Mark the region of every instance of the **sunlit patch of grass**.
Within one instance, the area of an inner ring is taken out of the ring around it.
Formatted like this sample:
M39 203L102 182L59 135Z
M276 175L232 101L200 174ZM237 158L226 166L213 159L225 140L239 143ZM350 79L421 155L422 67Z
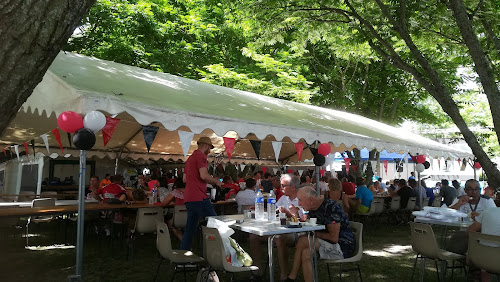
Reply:
M76 247L71 245L57 244L53 244L55 245L43 246L28 246L24 248L30 250L35 251L42 251L60 249L73 249Z

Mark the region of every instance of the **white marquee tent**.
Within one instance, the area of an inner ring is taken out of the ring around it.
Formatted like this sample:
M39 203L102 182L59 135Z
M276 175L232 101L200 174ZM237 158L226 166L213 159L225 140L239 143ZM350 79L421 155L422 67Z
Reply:
M236 138L232 160L249 162L256 157L249 140L261 140L260 163L275 163L275 155L271 141L278 141L282 143L279 160L282 164L298 162L294 142L304 142L310 144L317 140L323 143L328 142L334 151L342 151L356 147L389 151L425 154L431 157L459 158L473 156L470 152L459 150L412 133L361 116L339 111L272 98L252 93L214 85L180 77L71 53L61 52L1 138L0 145L22 144L34 139L38 151L46 152L41 134L48 133L51 153L61 152L49 131L57 126L56 119L62 111L74 111L83 115L94 109L121 120L110 142L104 148L101 132L97 136L97 142L92 151L87 152L88 157L131 159L137 160L158 159L185 160L177 130L195 133L189 152L193 151L199 135L211 136L215 144L215 154L224 152L223 136ZM148 154L140 125L154 125L161 128ZM78 150L72 149L65 135L61 131L64 151L78 157ZM305 150L302 159L312 159L310 150Z

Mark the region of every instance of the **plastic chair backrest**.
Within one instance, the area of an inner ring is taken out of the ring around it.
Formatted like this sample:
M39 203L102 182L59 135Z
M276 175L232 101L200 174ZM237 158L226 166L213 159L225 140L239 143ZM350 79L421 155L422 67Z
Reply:
M422 199L422 205L421 209L423 209L424 206L428 206L429 204L429 202L430 198L426 197Z
M223 242L218 230L214 228L210 228L202 225L203 243L203 251L204 257L207 263L214 268L224 270L225 268L225 264L228 264L225 257L225 252Z
M355 260L360 260L362 256L363 252L362 239L363 229L363 225L362 223L350 221L350 226L354 233L355 239L355 248L354 250L352 259Z
M390 205L390 208L388 208L392 211L396 211L400 209L400 204L401 198L398 196L394 196L396 197L392 197Z
M57 199L57 192L55 191L44 191L46 192L41 192L40 194L40 198L52 198Z
M39 199L33 199L32 203L32 207L48 207L55 206L55 199L51 198L43 198Z
M173 222L173 226L179 228L183 228L186 226L187 220L187 216L188 212L186 206L184 205L175 205L174 207Z
M35 192L31 191L20 191L19 195L17 199L18 202L29 201L33 201L31 200L35 199Z
M158 207L139 208L137 212L135 228L135 232L142 233L154 233L157 229L157 222L163 222L163 208Z
M376 198L374 199L375 205L375 214L379 214L383 212L384 208L385 202L383 198Z
M434 259L438 258L437 257L439 247L432 228L429 224L410 222L411 234L411 241L412 247L414 251L421 254L426 257Z
M440 196L436 196L434 199L432 206L435 207L441 207L442 201L442 197Z
M162 257L167 259L169 258L172 251L171 240L170 235L167 224L166 224L162 221L158 221L156 222L157 242L156 240L157 249Z
M409 210L415 210L416 204L416 197L409 197L406 209Z
M469 239L467 255L467 261L479 268L488 272L496 274L500 274L500 236L490 235L480 233L476 232L469 232Z

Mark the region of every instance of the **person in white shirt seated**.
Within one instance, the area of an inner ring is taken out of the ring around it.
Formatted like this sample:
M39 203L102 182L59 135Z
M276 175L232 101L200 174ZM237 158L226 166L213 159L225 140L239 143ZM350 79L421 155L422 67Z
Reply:
M300 179L296 176L292 174L283 174L280 180L281 184L281 188L284 194L276 203L280 213L286 213L288 218L295 217L297 218L304 217L304 213L303 209L299 207L297 195L298 188L300 185ZM280 267L280 280L286 280L289 273L288 262L288 249L295 246L297 238L296 234L287 234L276 236L274 240L277 248L278 256L278 260ZM262 247L260 246L261 242L267 242L267 236L261 236L249 234L251 254L255 265L259 267L259 270L263 270L261 257Z
M465 189L466 195L456 199L452 203L450 207L464 213L469 215L470 219L475 221L478 216L484 211L490 208L496 207L495 202L490 198L480 194L479 181L472 179L468 179L465 184ZM468 246L468 238L465 231L457 231L452 237L446 249L449 251L460 254L465 254Z
M480 232L484 234L491 235L500 236L500 207L493 207L485 210L477 217L475 222L468 228L467 233L472 232ZM481 281L490 281L490 274L482 270L481 275ZM496 247L495 243L488 243L494 247ZM486 246L487 242L484 243Z
M251 178L250 178L245 181L246 185L246 187L244 190L240 190L237 194L235 198L238 206L238 213L242 213L242 207L245 206L254 205L255 203L256 194L255 190L256 186L257 183L255 179Z

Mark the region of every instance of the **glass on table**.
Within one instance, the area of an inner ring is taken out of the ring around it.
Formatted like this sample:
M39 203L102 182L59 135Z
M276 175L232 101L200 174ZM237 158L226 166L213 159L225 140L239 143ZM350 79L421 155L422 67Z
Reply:
M279 213L280 224L283 226L287 225L286 224L287 219L286 214L287 213Z

